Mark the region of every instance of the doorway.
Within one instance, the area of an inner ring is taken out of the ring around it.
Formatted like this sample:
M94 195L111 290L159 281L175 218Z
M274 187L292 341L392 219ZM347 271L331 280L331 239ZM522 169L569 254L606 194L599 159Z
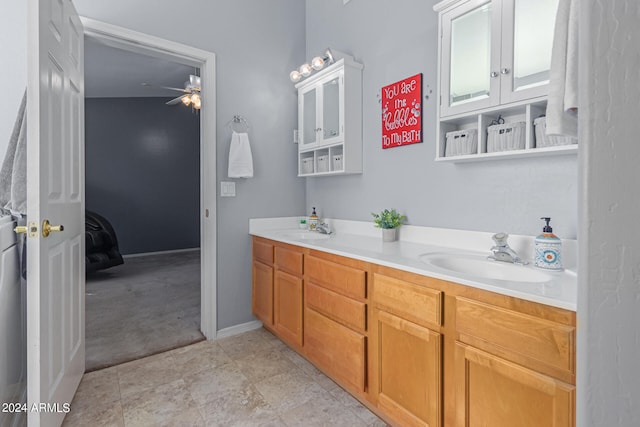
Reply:
M217 330L216 322L216 191L215 154L216 150L215 99L215 55L212 53L108 24L83 18L85 36L97 40L103 44L131 52L155 57L182 64L199 69L202 80L202 107L200 111L200 206L200 329L203 335L209 339L215 339ZM167 227L180 227L180 224L167 224Z

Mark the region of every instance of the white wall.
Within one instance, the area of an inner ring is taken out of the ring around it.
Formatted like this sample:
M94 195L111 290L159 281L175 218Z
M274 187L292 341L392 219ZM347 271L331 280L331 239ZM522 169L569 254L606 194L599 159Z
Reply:
M226 180L230 131L225 125L238 113L250 122L255 179L237 180L237 198L218 198L217 266L218 270L218 329L226 328L253 320L251 313L251 247L248 232L248 219L254 217L284 216L302 214L304 199L304 181L296 178L296 146L292 144L292 131L296 126L296 93L288 78L289 71L304 55L304 2L297 0L229 0L223 1L189 0L115 0L107 2L88 0L74 0L78 13L88 17L216 53L218 146L217 181Z
M542 229L541 216L552 216L554 232L564 238L575 238L577 233L577 156L567 156L454 164L434 162L435 153L437 72L437 15L432 8L436 1L406 0L400 2L384 0L354 0L343 6L343 0L307 0L307 56L308 61L328 46L353 54L363 65L364 174L355 176L307 178L307 208L317 206L326 217L371 221L370 212L394 207L406 214L410 224L494 232L499 231L522 234L537 235ZM381 87L420 72L423 73L423 92L430 97L424 100L424 143L381 150L381 110L377 96Z
M0 70L2 70L0 85L2 100L0 104L0 166L4 157L16 118L19 106L27 83L26 78L27 67L26 58L27 35L26 28L26 1L4 1L0 9Z
M582 2L580 59L581 81L579 124L582 144L580 161L581 181L580 260L578 310L578 396L577 425L581 427L620 426L640 426L640 242L640 179L639 108L640 88L640 3L636 0L601 1L588 0Z

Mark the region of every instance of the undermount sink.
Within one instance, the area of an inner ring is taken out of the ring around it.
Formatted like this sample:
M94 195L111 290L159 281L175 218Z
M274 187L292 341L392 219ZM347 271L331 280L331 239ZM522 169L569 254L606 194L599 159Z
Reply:
M322 234L318 232L300 230L302 231L284 231L279 233L282 237L293 240L301 240L305 241L318 240L324 240L330 238L330 235L326 234Z
M491 260L482 255L459 253L435 252L420 255L419 259L426 264L446 270L455 273L487 279L525 283L542 283L549 282L554 277L545 272L537 270L530 266L526 266Z

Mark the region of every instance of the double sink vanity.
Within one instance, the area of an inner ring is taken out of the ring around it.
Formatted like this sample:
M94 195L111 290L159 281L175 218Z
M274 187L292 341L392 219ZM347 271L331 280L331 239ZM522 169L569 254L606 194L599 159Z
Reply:
M334 233L328 235L297 229L298 218L251 219L249 232L253 237L253 313L262 324L391 425L404 426L575 426L575 373L576 306L575 241L563 241L565 271L549 272L532 267L489 260L492 233L403 226L399 242L385 243L371 223L335 220L329 222ZM509 243L523 259L533 259L533 237L511 235Z

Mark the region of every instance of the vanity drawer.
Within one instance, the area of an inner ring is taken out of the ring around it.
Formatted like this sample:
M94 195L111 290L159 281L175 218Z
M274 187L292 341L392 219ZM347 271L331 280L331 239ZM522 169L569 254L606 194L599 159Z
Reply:
M376 273L373 280L373 301L376 306L384 308L385 310L402 318L424 326L438 326L442 325L442 306L443 294L441 291L432 289L419 285L380 274Z
M480 302L458 297L456 301L456 328L459 340L517 363L529 365L542 372L557 376L564 376L563 374L575 375L575 327Z
M305 277L315 284L350 297L363 299L366 298L366 272L361 270L317 258L309 255L305 260Z
M305 285L305 301L307 306L354 329L364 333L366 330L366 304L344 296L319 286L307 282Z
M277 246L275 248L275 264L279 270L280 269L285 270L295 275L301 276L303 272L303 255L301 252L283 247Z
M254 237L253 242L253 257L269 265L273 264L274 254L274 246L267 242Z

